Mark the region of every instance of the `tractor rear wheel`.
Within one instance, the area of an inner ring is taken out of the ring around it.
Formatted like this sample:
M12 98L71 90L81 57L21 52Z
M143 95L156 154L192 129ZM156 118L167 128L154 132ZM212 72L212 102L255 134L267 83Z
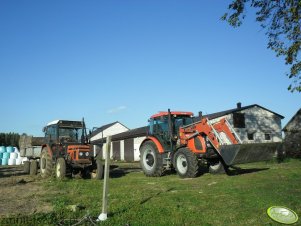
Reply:
M56 163L55 172L56 178L60 179L64 179L66 175L66 163L64 158L58 158Z
M101 160L99 159L97 160L96 161L96 167L97 165L96 169L92 170L91 174L91 178L93 179L100 180L104 177L103 176L104 167Z
M176 153L174 159L175 167L178 175L182 178L193 178L197 176L199 168L198 159L197 157L190 149L186 148L180 148Z
M217 160L213 160L209 162L209 173L214 174L222 174L226 173L227 167L226 168L222 160L218 159Z
M159 177L163 174L163 158L162 154L160 154L155 143L151 141L148 141L144 143L140 149L140 164L143 171L146 176Z
M35 175L37 174L37 161L36 160L32 160L30 163L30 170L29 174L34 176Z
M40 173L42 178L44 178L48 177L52 175L52 167L53 169L52 159L48 152L46 148L45 147L42 151L40 161Z

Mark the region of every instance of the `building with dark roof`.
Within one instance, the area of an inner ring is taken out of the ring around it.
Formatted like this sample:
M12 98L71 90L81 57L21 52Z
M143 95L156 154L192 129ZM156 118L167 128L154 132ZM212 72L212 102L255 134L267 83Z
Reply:
M285 117L259 105L255 104L242 107L241 103L238 103L235 108L202 116L208 118L213 123L225 117L244 143L273 142L278 142L282 141L281 120ZM136 161L140 161L140 151L139 151L141 144L147 135L148 131L148 126L146 126L130 130L128 129L119 133L109 134L112 135L111 157L113 160ZM105 140L106 136L101 135L103 128L111 128L112 125L108 124L99 128L96 133L98 134L97 138L92 141L103 145L97 147L97 151L101 157L103 155L103 151L105 147ZM199 121L201 117L197 116L193 121Z
M129 130L129 128L117 121L116 122L110 123L94 129L93 130L90 136L90 140L92 144L95 143L94 148L94 155L97 155L97 153L103 157L104 158L102 150L104 149L106 144L104 142L108 136L113 136L111 135L119 134L125 132ZM111 152L111 156L112 158L112 154Z
M282 142L281 120L285 117L281 115L257 104L249 105L243 107L241 103L237 103L236 108L231 109L202 116L206 117L213 123L223 118L226 118L240 137L243 143L247 143L274 142ZM200 117L195 117L196 121L200 120Z

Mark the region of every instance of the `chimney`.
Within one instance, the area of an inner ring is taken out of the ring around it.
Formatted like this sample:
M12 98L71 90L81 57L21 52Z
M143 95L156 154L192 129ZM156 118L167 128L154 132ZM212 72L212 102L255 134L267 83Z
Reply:
M202 111L199 111L199 117L201 121L202 119Z
M240 109L242 106L241 102L238 102L237 104L237 108Z

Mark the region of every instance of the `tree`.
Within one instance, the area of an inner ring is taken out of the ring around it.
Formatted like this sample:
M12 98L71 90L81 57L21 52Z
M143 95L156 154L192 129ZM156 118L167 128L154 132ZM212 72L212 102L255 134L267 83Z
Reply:
M232 27L239 27L246 15L246 9L248 6L256 9L256 21L266 30L266 34L268 37L268 41L267 48L271 49L275 52L277 57L284 56L286 65L290 65L290 70L287 76L291 79L291 83L288 88L292 93L293 91L301 92L301 63L300 59L301 37L301 0L234 0L228 7L228 12L223 15L221 19L227 21Z

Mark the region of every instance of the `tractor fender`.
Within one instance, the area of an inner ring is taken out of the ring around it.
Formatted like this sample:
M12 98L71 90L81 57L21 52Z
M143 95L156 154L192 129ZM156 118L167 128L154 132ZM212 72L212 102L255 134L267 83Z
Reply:
M42 149L41 149L42 151L45 147L47 151L51 158L52 158L53 154L53 153L49 145L47 144L43 145L42 144Z
M145 138L141 144L139 149L141 148L144 143L148 141L152 141L156 146L159 152L160 153L164 153L164 151L163 147L157 138L153 137L149 137Z

